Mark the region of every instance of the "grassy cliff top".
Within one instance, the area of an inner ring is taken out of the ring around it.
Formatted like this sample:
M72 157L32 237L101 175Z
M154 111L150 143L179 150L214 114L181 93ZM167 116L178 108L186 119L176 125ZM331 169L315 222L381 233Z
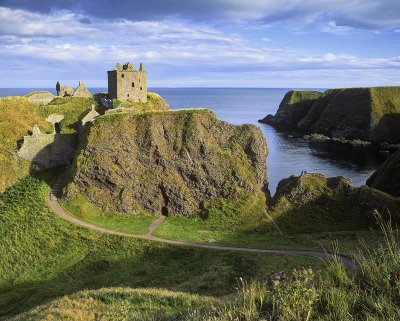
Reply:
M289 104L293 104L301 102L306 100L310 100L318 98L322 96L323 94L322 92L310 90L293 90L287 93L288 97L287 103Z
M118 101L120 100L113 100L113 104L115 107L119 105L124 108L132 108L134 111L139 112L151 111L160 110L169 110L169 106L166 102L159 94L151 92L147 92L147 102L142 102L130 101L130 100L123 102Z

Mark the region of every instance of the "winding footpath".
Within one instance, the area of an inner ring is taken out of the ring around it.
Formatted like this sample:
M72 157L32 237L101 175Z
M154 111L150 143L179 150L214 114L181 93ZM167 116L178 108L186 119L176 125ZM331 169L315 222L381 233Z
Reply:
M223 251L234 251L238 252L280 254L299 255L303 255L322 258L323 259L332 259L336 257L340 260L349 271L355 272L357 270L357 266L352 258L344 255L334 255L324 251L304 249L267 249L221 245L205 243L195 243L161 238L151 235L166 218L165 216L161 216L152 222L150 226L147 234L135 234L118 231L112 229L106 228L78 219L63 209L60 205L57 197L62 180L62 174L54 184L48 196L48 204L53 211L62 218L74 224L98 231L102 233L126 237L130 237L168 244L182 247L193 248L198 248Z

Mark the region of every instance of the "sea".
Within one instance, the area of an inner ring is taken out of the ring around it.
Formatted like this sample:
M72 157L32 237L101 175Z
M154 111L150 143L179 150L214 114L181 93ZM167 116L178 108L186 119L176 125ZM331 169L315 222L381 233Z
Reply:
M294 175L300 175L303 170L309 173L321 173L330 177L335 176L344 176L352 179L354 185L359 186L364 185L368 178L384 161L374 149L370 148L328 143L311 143L300 136L289 133L281 132L270 126L257 121L268 114L275 114L280 102L287 91L292 88L152 88L148 90L158 93L165 99L172 109L201 107L213 110L219 119L237 125L248 123L257 125L262 131L266 139L269 151L267 160L269 188L272 195L275 193L278 182L282 179ZM47 90L55 93L55 89L42 88L38 89L28 88L0 88L0 96L22 95L35 90ZM105 92L108 88L88 88L92 92Z

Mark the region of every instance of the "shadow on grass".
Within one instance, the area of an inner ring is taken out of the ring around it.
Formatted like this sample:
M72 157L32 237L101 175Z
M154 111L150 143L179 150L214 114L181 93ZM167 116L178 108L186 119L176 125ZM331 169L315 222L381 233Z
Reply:
M21 283L0 291L0 316L11 316L29 309L57 297L70 294L85 289L98 289L104 287L156 287L176 291L219 296L233 293L237 284L237 278L242 277L263 280L274 270L284 270L289 272L292 268L309 265L319 266L323 263L317 259L298 256L270 255L223 252L218 252L200 249L188 249L158 244L146 241L104 235L91 243L85 257L72 266L67 268L52 278L42 281Z

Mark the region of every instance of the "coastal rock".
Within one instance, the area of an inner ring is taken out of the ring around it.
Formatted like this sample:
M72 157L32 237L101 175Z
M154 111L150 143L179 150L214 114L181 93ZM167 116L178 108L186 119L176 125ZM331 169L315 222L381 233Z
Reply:
M400 219L400 199L373 188L364 187L355 187L349 179L341 176L329 178L324 175L303 173L299 176L292 176L279 182L276 193L272 199L270 205L269 212L283 231L295 230L296 232L329 231L333 229L346 230L353 230L367 227L375 223L378 215L386 219L392 218L395 222ZM306 226L303 221L307 222Z
M142 113L119 113L102 116L96 119L88 134L87 143L78 156L73 181L65 190L65 197L69 198L78 192L89 198L91 202L105 210L119 211L132 213L137 212L168 215L177 214L190 215L199 211L210 202L221 199L234 200L241 200L263 194L267 186L267 175L266 166L267 146L261 131L257 126L251 125L236 126L218 120L212 111L204 109L161 111Z
M312 91L289 91L283 99L275 116L269 116L259 121L276 126L277 128L309 134L315 133L339 139L367 141L375 143L387 142L396 143L400 141L400 98L400 87L372 87L368 88L353 88L328 90L323 93Z
M348 178L341 176L329 178L322 174L316 173L306 173L299 176L295 176L293 175L288 178L283 179L278 183L277 190L273 198L272 203L273 206L280 202L284 198L292 204L297 206L306 204L316 200L322 197L342 196L346 196L350 195L353 188L352 181Z
M283 129L287 128L291 128L295 126L306 116L309 111L315 100L323 95L322 93L317 91L299 90L293 90L286 93L282 101L279 106L278 110L275 116L268 115L263 119L260 120L260 122L271 124L273 124Z
M375 171L372 175L367 181L368 186L382 191L396 197L400 197L400 150L390 156L379 169Z

